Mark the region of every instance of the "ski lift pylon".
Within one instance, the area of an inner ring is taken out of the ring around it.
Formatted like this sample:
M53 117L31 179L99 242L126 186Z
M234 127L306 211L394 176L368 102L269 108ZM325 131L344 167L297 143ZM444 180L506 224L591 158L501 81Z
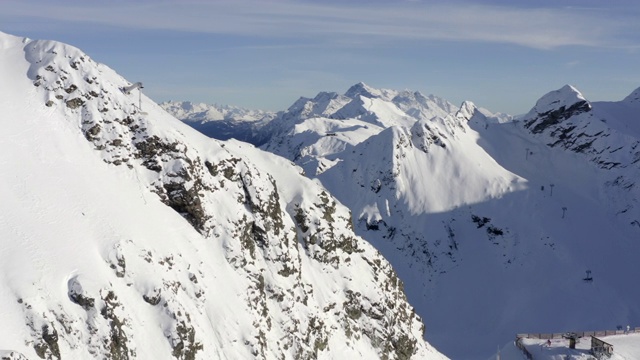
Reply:
M139 104L138 108L141 115L145 115L149 114L143 111L142 112L141 101L141 91L140 89L144 88L142 82L136 82L131 85L122 88L122 91L126 94L130 94L134 89L138 89L139 95Z

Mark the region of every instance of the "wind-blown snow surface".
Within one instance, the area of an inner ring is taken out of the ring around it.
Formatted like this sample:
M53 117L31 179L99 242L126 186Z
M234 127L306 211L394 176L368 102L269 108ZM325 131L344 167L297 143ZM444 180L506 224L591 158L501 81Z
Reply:
M390 260L405 283L408 298L429 325L429 340L448 356L457 359L485 359L517 333L576 331L640 323L640 288L632 285L640 271L638 187L638 115L640 111L637 94L617 103L590 103L570 85L544 96L530 112L517 121L501 114L495 115L466 101L459 109L442 99L408 91L377 90L358 83L344 94L320 93L316 98L303 98L263 128L263 136L270 139L261 147L286 157L300 165L308 176L316 178L353 211L356 232L369 240ZM590 269L593 282L583 281Z
M405 358L445 359L423 340L423 324L407 302L400 282L388 262L371 246L352 232L350 212L314 182L299 175L300 169L283 159L236 141L222 142L210 140L167 114L158 106L142 95L142 114L137 107L138 94L124 94L120 88L131 84L104 65L98 64L73 47L50 41L33 41L0 33L0 111L2 118L0 152L0 355L10 358L118 359L305 358Z

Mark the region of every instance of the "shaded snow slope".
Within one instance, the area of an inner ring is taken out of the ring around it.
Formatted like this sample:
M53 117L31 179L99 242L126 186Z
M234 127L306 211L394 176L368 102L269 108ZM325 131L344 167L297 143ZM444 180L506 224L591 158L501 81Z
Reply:
M504 114L494 114L467 101L461 107L428 105L429 111L407 111L420 108L423 96L404 96L397 102L399 92L376 90L359 83L344 95L358 96L332 115L308 113L308 117L286 112L268 125L276 130L263 148L286 157L304 168L306 175L316 178L353 212L356 232L373 243L392 263L406 284L407 297L431 327L429 339L446 354L455 359L485 359L495 352L495 346L519 332L552 332L611 327L622 324L640 322L639 289L629 286L632 276L640 271L636 258L640 251L636 186L636 141L632 131L622 132L619 128L633 129L636 112L628 100L612 104L590 103L574 88L568 85L541 98L530 112L516 121ZM306 108L317 107L313 99L306 99ZM594 281L582 281L589 269ZM374 109L359 105L378 103ZM609 116L616 111L626 116Z
M185 359L298 358L405 358L445 359L423 339L424 326L406 300L401 282L387 261L352 230L350 212L318 184L299 175L301 170L288 161L236 141L220 142L209 139L172 117L143 95L141 113L136 92L126 95L120 90L131 83L73 47L51 41L32 41L0 33L0 107L3 135L0 139L0 290L0 354L26 358L75 359L98 358Z

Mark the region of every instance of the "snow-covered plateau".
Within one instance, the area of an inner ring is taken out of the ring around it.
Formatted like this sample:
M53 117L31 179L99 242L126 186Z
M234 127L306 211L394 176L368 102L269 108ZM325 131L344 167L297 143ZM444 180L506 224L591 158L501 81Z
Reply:
M328 358L447 359L424 340L425 326L406 298L401 281L385 258L353 230L351 212L317 182L302 175L302 169L285 159L241 142L212 140L172 117L138 90L123 91L133 84L72 46L52 41L33 40L0 33L0 109L2 128L0 139L0 355L4 359L297 359Z
M568 85L544 95L527 114L515 118L504 114L494 114L467 101L458 107L441 98L416 92L376 89L359 82L343 94L323 92L312 98L303 97L260 129L253 143L297 163L308 177L316 179L353 212L355 233L370 241L390 261L405 284L408 299L428 326L428 340L452 359L486 359L521 332L543 332L588 331L640 325L640 287L636 286L640 272L640 183L640 89L618 102L590 102L575 88Z

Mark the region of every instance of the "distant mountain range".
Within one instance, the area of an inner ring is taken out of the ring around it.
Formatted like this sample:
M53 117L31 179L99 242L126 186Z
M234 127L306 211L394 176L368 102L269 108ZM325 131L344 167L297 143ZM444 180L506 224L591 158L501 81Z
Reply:
M575 88L569 85L542 96L529 113L517 117L491 112L467 101L458 107L441 98L416 92L377 89L360 82L341 94L325 91L312 98L301 98L266 124L262 123L248 139L263 149L291 160L352 211L355 232L372 243L390 261L404 282L409 300L426 322L430 341L452 359L487 359L499 345L507 343L518 332L551 332L607 328L640 323L640 289L632 285L640 272L640 214L639 201L640 157L640 88L619 102L590 102Z
M208 136L221 140L227 140L233 138L243 141L251 142L260 128L277 116L277 113L257 110L250 110L242 108L224 105L212 105L201 103L192 103L188 101L174 102L176 101L169 101L158 104L164 109L175 117L180 119L199 131Z

